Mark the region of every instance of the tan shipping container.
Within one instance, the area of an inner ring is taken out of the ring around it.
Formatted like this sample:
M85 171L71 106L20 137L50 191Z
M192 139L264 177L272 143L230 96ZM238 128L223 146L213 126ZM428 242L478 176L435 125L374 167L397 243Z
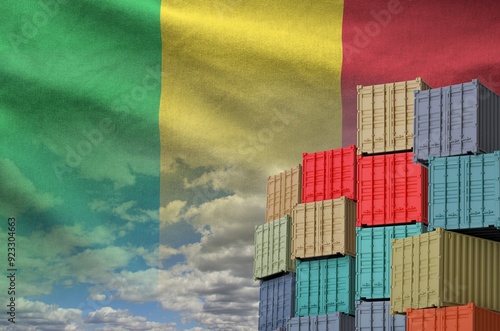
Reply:
M301 204L297 204L293 210L292 237L292 258L307 258L340 254L345 255L349 255L355 257L356 239L356 203L346 197L342 197L337 199L320 201Z
M420 78L416 78L415 80L368 86L358 85L357 90L357 147L358 154L370 154L410 150L413 148L414 132L414 90L426 90L431 88Z
M267 186L266 220L267 223L283 217L286 215L292 215L292 210L295 205L301 202L302 180L302 167L299 163L299 165L289 170L284 171L276 175L270 176L268 177Z
M405 314L408 308L416 309L449 306L462 305L472 302L481 307L495 311L500 311L500 282L498 278L500 274L500 242L483 239L453 232L439 228L434 231L402 239L396 239L392 240L391 303L391 313Z

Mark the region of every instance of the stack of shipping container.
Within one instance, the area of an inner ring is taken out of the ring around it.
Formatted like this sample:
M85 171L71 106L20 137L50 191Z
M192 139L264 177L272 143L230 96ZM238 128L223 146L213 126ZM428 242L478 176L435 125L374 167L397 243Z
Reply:
M475 80L471 83L433 89L420 79L410 81L358 87L358 145L314 153L304 153L301 165L268 178L267 191L266 223L256 227L254 277L260 281L259 331L313 331L424 330L429 331L500 330L500 141L500 97Z
M356 272L356 330L385 330L404 331L406 327L405 316L392 316L390 312L391 274L391 246L393 238L404 238L427 232L427 192L428 176L426 168L412 162L414 103L414 91L430 89L428 85L419 78L417 80L358 87L357 115L358 121L358 191L356 241L357 241Z
M500 97L476 80L472 82L415 92L414 161L429 168L429 232L418 236L393 241L391 312L398 314L408 314L408 330L446 331L451 330L500 330L500 231L500 134Z

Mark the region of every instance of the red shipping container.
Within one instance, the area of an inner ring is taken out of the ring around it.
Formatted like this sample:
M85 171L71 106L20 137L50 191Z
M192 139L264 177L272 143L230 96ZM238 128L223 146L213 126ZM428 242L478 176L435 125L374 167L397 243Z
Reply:
M479 307L472 303L461 306L454 306L442 308L410 309L412 308L407 308L407 331L419 331L423 330L430 331L496 331L500 330L500 313L495 312Z
M358 156L357 164L358 182L357 218L356 226L369 226L403 224L417 222L428 223L428 169L412 162L413 152L370 156Z
M344 196L351 200L356 201L356 156L357 152L355 144L347 147L343 148L313 153L303 153L302 174L302 203L336 199Z

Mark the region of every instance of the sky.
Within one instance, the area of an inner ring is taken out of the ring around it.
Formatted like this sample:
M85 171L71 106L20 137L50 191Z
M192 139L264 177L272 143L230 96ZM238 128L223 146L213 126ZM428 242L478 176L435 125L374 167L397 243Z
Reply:
M0 322L1 330L85 330L106 331L129 330L257 330L259 283L253 279L254 227L265 222L266 178L301 163L302 153L341 147L340 66L341 62L340 29L342 6L332 0L307 3L252 1L150 1L139 4L132 1L80 2L48 1L30 1L6 10L1 47L0 134L0 244L8 240L8 218L16 218L15 329L3 312ZM0 301L4 307L13 295L8 295L9 280L5 276L0 279ZM7 261L7 248L2 244L1 261ZM7 262L1 263L2 273L7 273Z

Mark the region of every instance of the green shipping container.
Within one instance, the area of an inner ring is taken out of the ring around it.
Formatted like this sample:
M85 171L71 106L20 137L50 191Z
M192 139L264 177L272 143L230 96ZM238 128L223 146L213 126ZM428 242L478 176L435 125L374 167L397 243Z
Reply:
M386 299L390 299L391 273L391 261L392 239L399 239L421 234L427 232L427 227L420 222L415 224L391 226L356 228L356 300Z
M462 305L472 302L484 308L496 311L500 311L500 242L483 239L453 232L439 228L434 231L403 239L393 239L392 244L392 257L391 313L405 314L408 308L418 309L425 308Z
M287 215L279 219L257 226L254 239L254 246L255 250L254 259L254 279L259 279L283 272L295 271L295 261L291 259L291 241L292 223L290 217Z
M297 261L296 286L296 302L295 306L296 312L295 316L311 316L329 314L340 312L351 315L355 313L354 291L355 283L355 259L349 256L338 258L328 258L319 260L301 261Z

